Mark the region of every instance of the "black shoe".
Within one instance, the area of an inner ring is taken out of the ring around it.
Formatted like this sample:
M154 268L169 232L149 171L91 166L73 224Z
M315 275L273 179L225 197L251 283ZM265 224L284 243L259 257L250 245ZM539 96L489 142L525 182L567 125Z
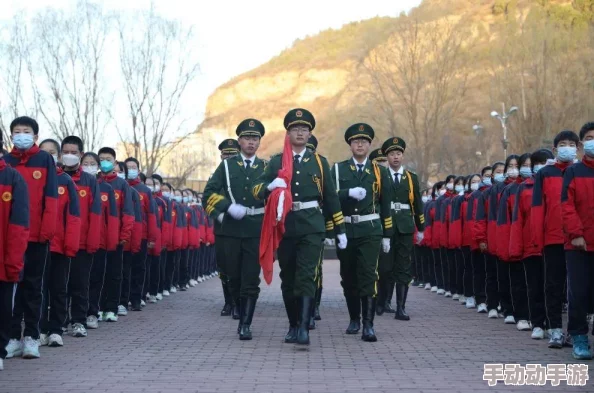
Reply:
M309 330L309 324L310 316L312 312L312 304L314 300L312 297L303 296L299 298L299 303L300 315L298 328L297 335L297 345L310 345Z
M293 344L297 342L297 327L290 327L289 331L288 332L285 337L284 342L287 343L291 343Z
M227 316L231 315L232 307L232 306L230 303L226 303L223 308L220 314L222 316Z
M389 303L386 303L384 309L385 313L394 313L396 312L391 306ZM379 308L379 304L377 307Z
M316 321L321 320L321 318L319 308L321 301L322 292L323 288L319 287L316 293L316 300L315 302L316 304L314 312L314 318Z
M252 340L251 325L256 304L256 298L241 298L241 327L239 333L239 340Z
M385 307L386 300L385 302L386 296L385 280L384 278L380 278L377 282L377 296L378 302L377 300L376 314L379 316L383 315L385 311Z
M361 326L360 324L361 306L360 299L357 297L348 296L350 297L346 297L347 308L348 308L350 318L350 322L348 327L345 334L357 334L359 331Z
M386 313L395 313L396 311L391 307L391 303L394 291L394 284L392 281L388 281L386 287L386 297L385 302L384 309Z
M239 297L238 299L234 299L234 302L232 310L232 318L235 320L239 320L240 318L240 302Z
M404 309L404 303L406 296L406 292L407 286L403 284L396 284L396 289L397 307L395 315L395 319L406 321L410 320L410 317L406 313Z
M285 343L297 343L297 335L298 313L295 298L283 294L283 299L286 311L290 326L289 330L285 337Z
M308 329L311 330L315 330L316 326L315 319L315 314L316 306L315 299L313 300L311 304L310 317L309 316Z
M131 306L131 310L134 311L142 311L142 309L140 301L136 302L133 302Z
M378 304L376 308L376 314L379 316L383 315L386 311L383 305Z
M373 323L376 309L377 300L375 297L371 297L367 296L361 298L362 312L363 322L363 326L361 340L368 342L376 342L377 338L375 333Z
M356 334L360 331L361 325L359 320L351 320L346 330L346 334L352 334L352 335Z

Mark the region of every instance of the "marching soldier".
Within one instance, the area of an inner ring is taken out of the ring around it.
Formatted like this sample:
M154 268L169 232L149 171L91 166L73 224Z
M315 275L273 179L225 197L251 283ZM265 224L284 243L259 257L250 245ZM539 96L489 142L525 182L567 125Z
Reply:
M387 159L383 153L381 148L377 148L377 149L371 151L370 155L369 153L369 158L372 162L384 167L387 168L389 167Z
M321 208L322 203L332 217L340 248L346 248L347 240L344 231L344 218L340 209L340 203L332 182L329 166L325 158L307 150L306 145L309 137L315 126L315 120L312 114L304 109L293 109L285 116L284 125L287 131L292 149L293 159L292 181L290 185L293 201L292 210L287 214L285 222L285 232L278 249L278 257L280 269L281 288L290 327L285 339L285 343L296 343L302 345L309 345L309 323L313 300L315 295L319 261L323 252L323 244L326 232L325 220ZM285 181L277 176L282 166L282 153L272 157L263 175L254 183L253 192L256 198L262 200L268 197L275 188L287 188Z
M217 220L220 224L215 244L223 243L225 248L217 248L217 256L224 261L224 270L227 277L227 287L234 302L240 308L240 319L238 330L240 340L252 340L252 335L250 327L259 293L260 274L259 253L260 233L264 211L264 202L254 198L250 190L251 183L263 173L266 163L255 155L265 131L263 124L255 119L246 119L240 123L236 130L241 154L223 160L207 183L204 192L206 203L206 213Z
M405 320L410 319L405 310L405 306L409 285L412 279L411 268L411 252L413 245L413 238L416 224L417 234L417 243L422 240L425 222L419 184L417 175L404 169L402 165L406 144L402 138L389 138L382 146L382 151L388 160L390 179L393 188L392 199L392 221L394 228L394 233L390 247L392 256L387 266L382 266L380 270L380 278L391 280L388 285L396 285L397 310L394 319Z
M350 323L346 331L347 334L357 334L360 329L360 318L362 312L363 320L362 340L369 342L378 341L373 327L377 298L376 283L378 279L377 270L380 247L384 253L388 253L390 248L390 239L394 233L391 214L392 188L387 170L368 159L369 150L374 137L374 129L365 123L357 123L348 128L345 133L345 140L350 146L353 155L351 159L335 164L332 173L345 218L348 243L347 249L337 251L340 262L341 281L350 317Z
M220 278L223 290L225 302L224 306L220 314L222 316L227 316L232 315L234 319L239 319L239 305L235 305L228 288L228 278L224 269L224 261L223 257L225 248L224 241L221 241L217 238L215 242L215 255ZM221 153L221 161L239 154L239 145L236 139L225 139L219 144L218 148ZM214 234L218 237L222 232L221 224L216 220L214 220ZM217 192L222 192L222 190L217 190Z

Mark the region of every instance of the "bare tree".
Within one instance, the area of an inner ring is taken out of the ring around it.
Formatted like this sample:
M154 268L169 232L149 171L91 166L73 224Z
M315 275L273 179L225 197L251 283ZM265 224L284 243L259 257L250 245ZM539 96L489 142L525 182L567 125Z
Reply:
M118 26L121 71L128 108L129 127L116 124L121 140L133 149L133 154L141 163L146 173L153 173L162 163L165 158L195 130L184 131L186 124L180 105L199 71L198 63L193 60L186 47L193 34L192 30L183 28L180 23L159 18L152 9L128 20L119 19Z

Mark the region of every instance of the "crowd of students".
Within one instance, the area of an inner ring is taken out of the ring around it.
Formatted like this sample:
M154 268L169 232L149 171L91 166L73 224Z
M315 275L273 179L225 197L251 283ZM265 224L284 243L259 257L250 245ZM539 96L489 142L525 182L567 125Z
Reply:
M73 337L87 337L88 329L97 329L100 321L115 322L130 311L140 311L148 303L155 303L178 291L184 291L217 274L214 253L213 223L201 207L201 195L191 189L176 189L156 174L147 177L139 171L139 161L131 157L118 162L114 149L105 146L96 153L84 151L83 141L78 136L69 136L59 142L49 138L38 144L39 130L37 122L30 117L19 117L10 124L10 131L14 147L10 153L4 150L0 165L0 371L4 359L21 356L28 359L40 357L39 346L60 347L64 345L62 335L69 330Z
M586 123L578 134L571 131L562 131L554 138L554 150L542 149L529 153L508 156L506 160L483 168L480 173L464 176L449 175L423 194L426 225L423 242L416 246L415 259L417 286L460 302L467 307L494 319L503 318L506 324L515 324L519 331L531 331L531 337L537 340L549 336L549 348L561 348L564 344L573 345L573 356L577 359L592 359L588 337L589 328L587 314L594 314L594 123ZM567 335L563 329L562 313L566 307L568 312Z

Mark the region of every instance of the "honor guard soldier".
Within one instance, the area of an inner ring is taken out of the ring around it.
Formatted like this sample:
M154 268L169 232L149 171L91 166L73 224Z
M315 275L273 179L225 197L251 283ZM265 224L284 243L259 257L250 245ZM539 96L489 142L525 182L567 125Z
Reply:
M380 281L384 277L390 286L396 284L397 308L394 319L405 320L410 319L405 310L405 306L409 285L412 279L411 266L411 252L414 240L415 226L418 232L416 242L422 241L425 222L418 178L416 174L406 170L402 165L406 144L403 139L397 137L386 140L382 146L382 151L388 160L391 184L393 188L392 199L392 221L394 228L394 233L390 247L392 256L387 266L380 266Z
M318 143L317 138L313 135L311 135L308 140L306 147L308 149L313 153L315 153L317 150Z
M240 340L252 340L252 335L250 327L259 293L260 274L259 255L260 234L264 209L264 201L255 199L251 192L251 185L255 179L264 173L266 162L257 157L256 153L265 130L263 124L255 119L246 119L240 123L236 130L240 148L240 154L223 160L207 183L204 192L204 198L206 202L206 213L217 220L220 225L215 244L223 243L224 247L217 247L217 255L224 265L224 271L227 276L227 284L231 297L240 310L240 319L238 330Z
M369 158L373 163L377 163L379 165L387 168L389 166L388 163L387 159L383 153L381 148L377 148L377 149L371 151L370 155L369 153Z
M344 218L340 209L340 203L333 185L329 165L325 158L309 151L305 146L315 126L315 120L312 114L304 109L293 109L285 116L284 124L293 153L291 189L293 205L285 220L285 231L278 249L282 295L290 325L290 329L285 338L285 343L296 343L302 345L309 345L309 321L315 294L319 263L323 250L326 228L324 216L320 205L332 216L340 248L346 248L347 240L344 231ZM265 200L275 188L287 188L285 181L277 175L282 166L282 153L272 157L262 176L254 183L253 192L256 199Z
M350 323L346 331L347 334L357 334L360 329L360 318L362 312L363 320L362 340L369 342L377 341L373 325L376 310L377 292L376 288L378 260L381 248L384 253L388 253L390 248L390 239L394 233L391 214L392 188L388 171L367 158L374 135L374 128L364 123L357 123L348 128L345 133L345 140L350 146L353 155L351 159L335 164L332 173L344 215L348 245L345 250L337 250L340 266L341 281L350 317Z
M216 238L215 247L215 256L224 295L225 303L220 316L228 316L233 314L233 319L239 319L239 305L235 305L228 289L228 278L224 269L224 262L223 258L224 252L224 242ZM219 144L218 148L221 154L221 161L239 154L239 143L234 139L225 139ZM222 232L221 223L214 219L214 233L216 237ZM222 189L217 191L222 193Z

